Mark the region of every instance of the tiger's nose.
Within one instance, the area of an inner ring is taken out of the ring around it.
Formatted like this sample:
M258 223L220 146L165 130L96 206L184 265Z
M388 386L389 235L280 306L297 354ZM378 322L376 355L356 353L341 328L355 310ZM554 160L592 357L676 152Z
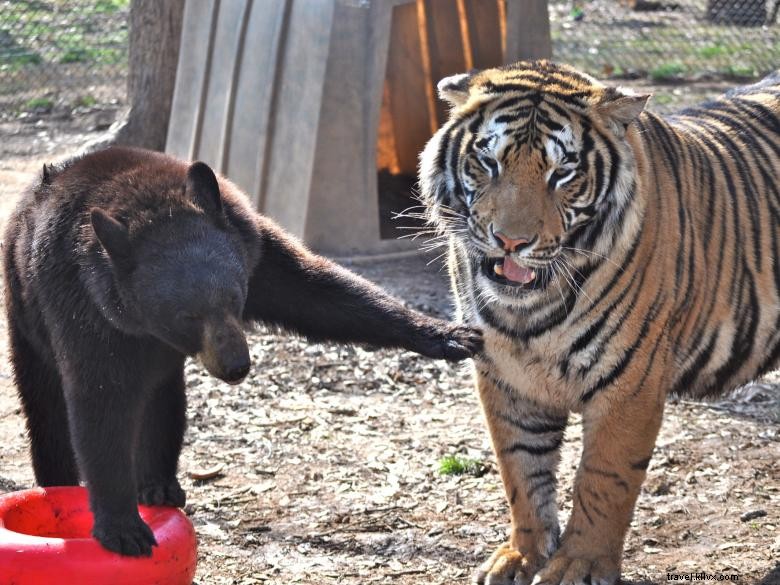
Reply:
M508 252L514 252L526 246L530 243L532 238L522 237L516 238L512 238L499 231L495 231L492 223L490 226L490 233L498 245Z

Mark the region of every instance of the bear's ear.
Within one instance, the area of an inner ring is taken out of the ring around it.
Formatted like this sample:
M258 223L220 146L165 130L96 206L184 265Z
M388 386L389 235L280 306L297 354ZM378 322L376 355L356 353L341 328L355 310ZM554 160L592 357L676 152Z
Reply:
M132 265L132 250L127 227L122 223L116 220L103 210L98 208L93 208L90 213L91 224L98 239L106 252L113 262L123 267L127 268Z
M221 196L218 183L215 175L211 168L205 163L199 161L192 163L187 172L186 191L186 196L192 200L208 214L215 216L219 216L223 214Z
M622 89L610 87L606 89L602 97L596 105L596 109L601 117L612 124L613 128L618 135L622 136L625 132L628 126L635 120L644 109L647 102L651 96L650 94L635 94L631 89Z
M442 79L437 85L437 90L440 98L455 107L465 104L469 96L469 85L472 78L477 71L475 70L468 73L457 74Z

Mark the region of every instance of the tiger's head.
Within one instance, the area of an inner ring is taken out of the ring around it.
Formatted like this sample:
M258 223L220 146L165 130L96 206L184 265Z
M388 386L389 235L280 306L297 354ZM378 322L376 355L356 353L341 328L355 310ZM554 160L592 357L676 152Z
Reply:
M541 292L554 279L567 280L561 261L575 252L605 254L610 243L609 226L621 220L622 211L634 194L635 160L627 138L630 125L642 111L649 96L633 94L607 86L571 68L546 61L534 61L445 78L438 85L439 96L452 106L448 122L432 137L421 156L420 183L430 222L452 236L478 267L478 279L495 292L515 297Z

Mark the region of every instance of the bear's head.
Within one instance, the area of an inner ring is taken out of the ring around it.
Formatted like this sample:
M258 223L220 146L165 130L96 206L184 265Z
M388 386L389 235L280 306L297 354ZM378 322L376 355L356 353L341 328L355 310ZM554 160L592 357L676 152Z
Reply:
M150 210L153 204L146 203L142 221L129 219L99 208L91 209L91 223L98 240L109 259L114 282L124 313L140 326L141 330L188 356L198 355L209 373L229 383L237 383L243 380L250 368L250 359L242 319L249 278L245 248L239 235L228 229L219 184L211 168L197 161L188 168L185 184L166 209L165 198L157 198L157 210ZM127 207L124 216L132 214L132 207Z

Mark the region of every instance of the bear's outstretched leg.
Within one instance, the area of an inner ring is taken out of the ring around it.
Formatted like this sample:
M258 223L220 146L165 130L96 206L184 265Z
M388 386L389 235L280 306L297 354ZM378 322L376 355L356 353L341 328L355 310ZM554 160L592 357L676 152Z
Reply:
M134 356L125 354L123 362L111 359L112 350L107 346L104 351L96 351L93 346L90 368L85 368L83 363L66 361L61 369L74 448L80 469L89 489L90 506L94 516L93 536L107 549L127 556L149 556L156 541L151 530L140 517L137 508L137 494L133 455L139 438L140 424L147 393L142 385Z
M37 484L41 486L59 486L78 485L79 476L72 448L68 426L67 413L61 382L58 372L45 361L25 338L18 325L12 317L9 321L9 331L11 355L15 379L27 422L33 467Z
M147 505L162 505L180 507L184 507L186 497L176 477L178 459L181 451L186 423L186 406L185 385L183 370L179 369L171 378L154 390L145 407L136 458L136 475L138 482L138 502Z
M471 356L482 348L482 334L472 327L445 322L408 309L376 285L324 258L314 254L270 223L263 228L265 232L261 257L250 279L244 318L281 326L317 341L328 340L345 343L363 343L381 347L404 348L435 359L461 360Z

